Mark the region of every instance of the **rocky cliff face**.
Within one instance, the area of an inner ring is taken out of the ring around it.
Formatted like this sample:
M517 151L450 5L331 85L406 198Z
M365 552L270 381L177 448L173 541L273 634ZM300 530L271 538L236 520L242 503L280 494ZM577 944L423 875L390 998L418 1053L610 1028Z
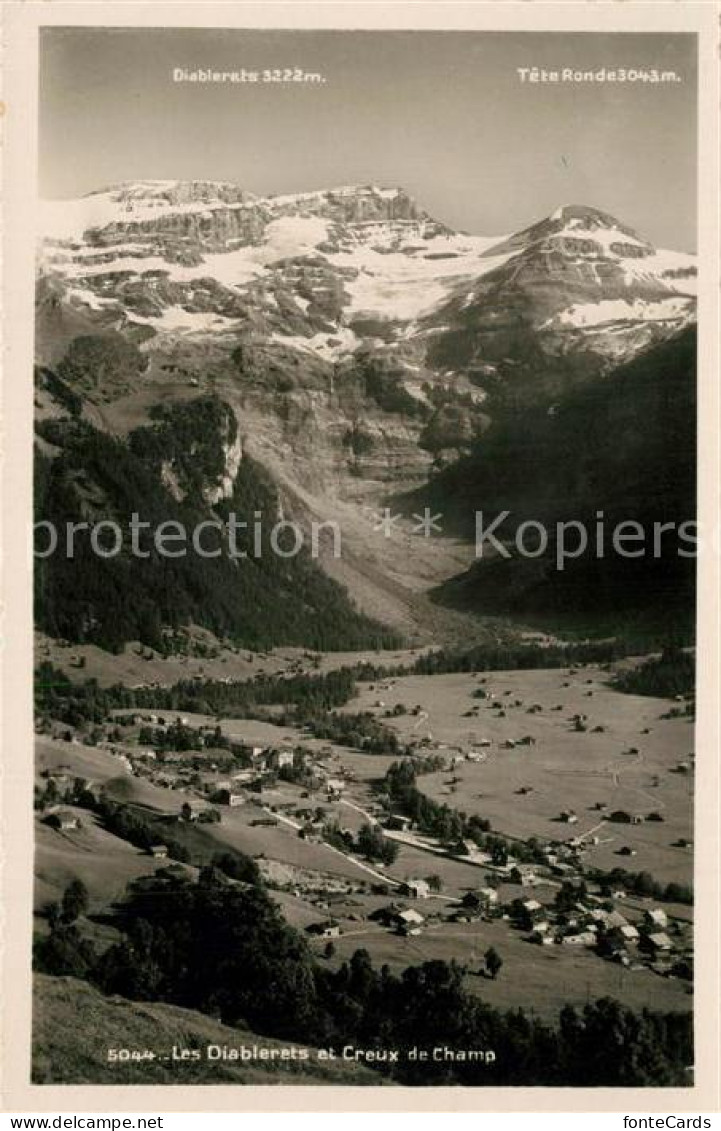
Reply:
M146 422L153 407L211 394L228 404L237 422L237 436L224 438L225 468L207 487L206 501L213 505L229 495L244 453L269 469L290 505L315 516L376 511L391 494L410 490L472 449L496 415L539 406L553 412L557 398L672 335L694 318L695 261L683 253L661 251L610 215L589 207L567 206L514 235L490 238L456 232L427 214L403 189L368 186L259 198L230 183L170 181L121 184L76 201L48 206L38 258L37 350L40 363L56 368L78 337L120 337L141 352L143 364L115 368L111 380L98 371L83 390L93 421L120 435ZM161 471L169 491L183 492L176 468L169 464Z

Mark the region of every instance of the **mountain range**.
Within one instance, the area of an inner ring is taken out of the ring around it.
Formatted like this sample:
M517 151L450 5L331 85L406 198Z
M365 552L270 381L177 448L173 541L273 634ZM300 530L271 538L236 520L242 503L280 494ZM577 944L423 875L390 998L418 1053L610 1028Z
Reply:
M439 497L447 484L444 509L454 511L453 498L474 503L473 468L491 451L499 469L523 434L525 462L540 479L549 423L571 402L593 411L594 396L632 398L641 419L654 379L608 382L613 373L640 357L664 373L664 356L674 358L674 388L693 381L688 351L676 345L695 320L696 261L690 254L654 248L644 237L598 208L569 204L516 233L485 237L457 231L426 213L404 190L370 185L258 198L236 185L212 182L147 181L116 185L77 200L44 204L38 248L36 345L38 372L36 399L40 458L49 477L63 469L62 498L76 493L76 509L113 507L113 488L95 480L78 495L78 467L62 466L70 446L77 466L79 429L120 446L175 508L189 504L210 512L233 498L240 473L270 492L277 512L303 522L336 519L344 531L343 559L323 558L322 568L378 630L379 621L412 638L462 624L429 600L428 592L468 570L474 555L462 520L444 538L419 539L400 521L397 538L378 539L372 518L395 497ZM201 427L226 431L193 440L222 454L206 478L191 475L177 442L177 414L196 402L217 407L197 413ZM652 412L645 417L649 444L657 448L668 419ZM153 464L137 435L149 431L169 447ZM642 444L628 450L641 467L647 457ZM600 473L604 491L614 491L613 481ZM483 470L484 489L492 489L493 475ZM668 468L683 455L676 450L668 452ZM224 626L242 635L242 620Z

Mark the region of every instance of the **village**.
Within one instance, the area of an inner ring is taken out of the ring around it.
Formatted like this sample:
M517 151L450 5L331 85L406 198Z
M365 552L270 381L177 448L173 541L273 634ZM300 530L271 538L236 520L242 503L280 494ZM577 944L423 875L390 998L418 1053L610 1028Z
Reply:
M553 958L553 978L565 967L605 984L602 969L625 971L643 1000L657 996L660 977L674 1000L691 990L693 970L692 912L680 883L660 889L654 872L628 872L629 858L648 851L640 836L677 833L666 793L652 794L655 766L643 792L628 790L633 803L622 809L616 794L584 804L578 792L542 789L541 780L549 765L530 762L545 745L541 719L557 727L559 713L543 702L519 703L512 687L495 696L482 676L390 679L361 687L362 706L403 735L407 759L419 766L418 788L453 814L496 800L490 790L479 797L474 783L492 781L502 770L511 807L503 823L492 817L493 828L503 834L489 849L466 837L460 843L429 834L408 814L397 810L382 783L394 757L366 754L265 719L218 719L180 711L118 710L89 736L57 727L39 739L38 818L45 826L66 838L97 822L97 797L112 794L125 812L146 823L134 869L135 882L156 868L192 868L215 853L237 850L253 856L288 921L301 929L322 958L334 963L361 946L397 966L437 954L454 957L474 975L484 971L484 955L493 952L508 969L516 966L527 945L540 971ZM693 773L694 755L674 756L667 750L667 777L676 790ZM553 681L572 685L585 699L591 678L598 697L601 673L552 673ZM588 723L585 712L567 709L562 729L576 744ZM454 714L455 730L445 727L427 693L444 678L443 709ZM622 745L609 780L640 761ZM689 822L674 840L672 857L688 860ZM91 751L104 767L98 778L77 771ZM470 710L474 724L481 710L492 719L482 733L463 731ZM503 982L503 969L474 983L486 994ZM505 673L493 682L516 684L545 673ZM417 688L425 693L426 707L406 699ZM534 802L530 832L520 807ZM659 718L659 702L650 701L650 710ZM606 740L610 723L597 732ZM597 794L598 774L590 779Z

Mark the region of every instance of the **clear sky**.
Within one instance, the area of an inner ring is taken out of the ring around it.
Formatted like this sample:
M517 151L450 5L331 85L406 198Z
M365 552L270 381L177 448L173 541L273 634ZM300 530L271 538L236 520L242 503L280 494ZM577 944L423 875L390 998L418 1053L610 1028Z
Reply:
M403 186L433 215L457 228L491 236L517 230L565 203L591 204L613 214L661 246L693 251L696 244L696 44L694 35L444 32L352 32L53 28L42 31L40 81L40 196L51 199L73 197L125 179L229 179L258 194L292 192L355 183ZM534 66L547 69L652 68L676 71L682 81L669 84L522 85L515 69ZM324 85L194 85L173 83L172 68L227 70L298 67L325 75Z

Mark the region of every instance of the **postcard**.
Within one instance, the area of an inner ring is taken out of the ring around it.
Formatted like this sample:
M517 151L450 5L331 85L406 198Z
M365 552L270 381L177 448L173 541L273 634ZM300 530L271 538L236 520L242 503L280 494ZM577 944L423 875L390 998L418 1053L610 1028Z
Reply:
M321 1110L329 1108L500 1110L713 1110L718 1090L718 101L717 4L613 4L77 4L7 3L5 15L4 760L6 1081L8 1110Z

